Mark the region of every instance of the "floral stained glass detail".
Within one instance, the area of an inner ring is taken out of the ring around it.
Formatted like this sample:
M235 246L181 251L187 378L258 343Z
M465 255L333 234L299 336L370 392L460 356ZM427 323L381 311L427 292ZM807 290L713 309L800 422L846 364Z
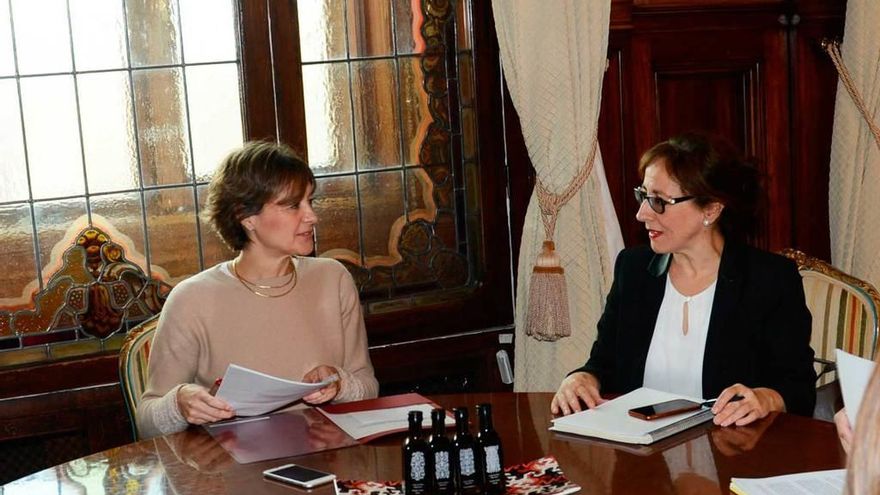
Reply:
M66 340L75 339L77 334L63 331L74 329L89 337L104 339L123 329L128 321L139 321L159 313L171 287L159 280L149 278L139 266L126 259L123 248L97 227L87 227L77 236L74 243L63 253L61 267L50 279L45 289L35 296L35 308L0 312L0 337L19 336L25 339L41 333L60 334Z

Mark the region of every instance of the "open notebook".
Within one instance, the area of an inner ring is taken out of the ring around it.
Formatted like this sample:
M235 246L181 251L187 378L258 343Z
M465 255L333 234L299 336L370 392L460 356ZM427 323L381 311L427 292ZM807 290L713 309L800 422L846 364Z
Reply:
M632 444L646 445L705 422L710 421L713 417L711 410L707 408L659 419L649 421L633 418L627 414L630 409L676 399L684 399L702 403L702 399L683 396L643 387L618 397L595 408L555 419L549 430L560 432L586 436Z

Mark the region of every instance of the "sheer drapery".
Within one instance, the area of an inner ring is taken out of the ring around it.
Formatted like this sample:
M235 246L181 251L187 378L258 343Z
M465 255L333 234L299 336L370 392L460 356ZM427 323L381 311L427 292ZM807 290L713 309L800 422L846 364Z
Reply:
M520 118L526 145L539 179L551 192L562 192L585 163L594 141L600 107L601 89L605 69L609 26L610 2L567 0L549 3L530 1L494 0L493 7L505 80ZM567 280L572 336L555 342L538 342L523 333L533 263L545 238L536 196L532 195L525 220L519 258L516 312L517 329L515 391L554 391L568 371L583 364L596 335L596 323L602 312L605 295L610 287L614 257L624 245L605 177L601 154L597 149L591 174L582 188L558 215L554 238Z
M833 265L846 272L880 286L880 258L876 254L880 248L880 211L875 200L880 194L880 145L842 82L838 84L830 166L829 191L829 212L832 261ZM875 0L849 0L847 4L846 27L841 52L854 89L861 97L867 117L873 120L874 125L880 124L880 40L875 31L880 22L880 3Z

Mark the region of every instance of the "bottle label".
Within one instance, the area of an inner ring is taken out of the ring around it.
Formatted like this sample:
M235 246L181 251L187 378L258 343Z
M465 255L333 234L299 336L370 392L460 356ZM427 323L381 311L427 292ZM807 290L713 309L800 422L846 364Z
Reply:
M485 469L486 473L493 473L500 472L502 468L500 464L499 446L495 445L493 446L487 446L484 448L485 462Z
M438 480L447 479L451 478L450 464L449 459L449 452L435 452L435 478Z
M459 463L460 471L463 476L470 476L476 473L476 466L474 453L473 449L462 449L459 454Z
M426 464L425 457L423 452L413 452L410 462L411 478L415 481L420 481L424 479L426 474L425 469Z

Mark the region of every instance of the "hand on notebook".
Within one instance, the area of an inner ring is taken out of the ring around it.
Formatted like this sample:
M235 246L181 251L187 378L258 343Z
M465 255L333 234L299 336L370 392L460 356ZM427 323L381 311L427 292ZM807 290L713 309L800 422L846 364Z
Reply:
M853 431L845 408L843 408L834 415L834 420L839 438L842 446L847 455L850 454L853 435Z
M314 405L326 403L334 399L340 391L340 380L336 380L324 387L302 398L305 402ZM303 381L309 383L319 382L334 375L338 376L338 371L334 367L326 365L319 365L304 375Z
M177 403L179 411L188 423L199 425L232 418L235 414L231 406L225 401L210 394L208 389L196 384L185 384L177 390Z
M712 412L715 414L714 423L721 426L743 426L765 417L772 411L784 411L784 401L777 391L769 388L750 388L741 384L735 384L723 390L718 399L712 408ZM731 400L737 395L742 396L742 400L735 401Z
M577 372L571 374L563 380L551 403L551 413L565 415L582 411L581 401L586 404L588 408L593 408L605 402L601 397L599 391L599 383L597 378L591 374L584 372Z

